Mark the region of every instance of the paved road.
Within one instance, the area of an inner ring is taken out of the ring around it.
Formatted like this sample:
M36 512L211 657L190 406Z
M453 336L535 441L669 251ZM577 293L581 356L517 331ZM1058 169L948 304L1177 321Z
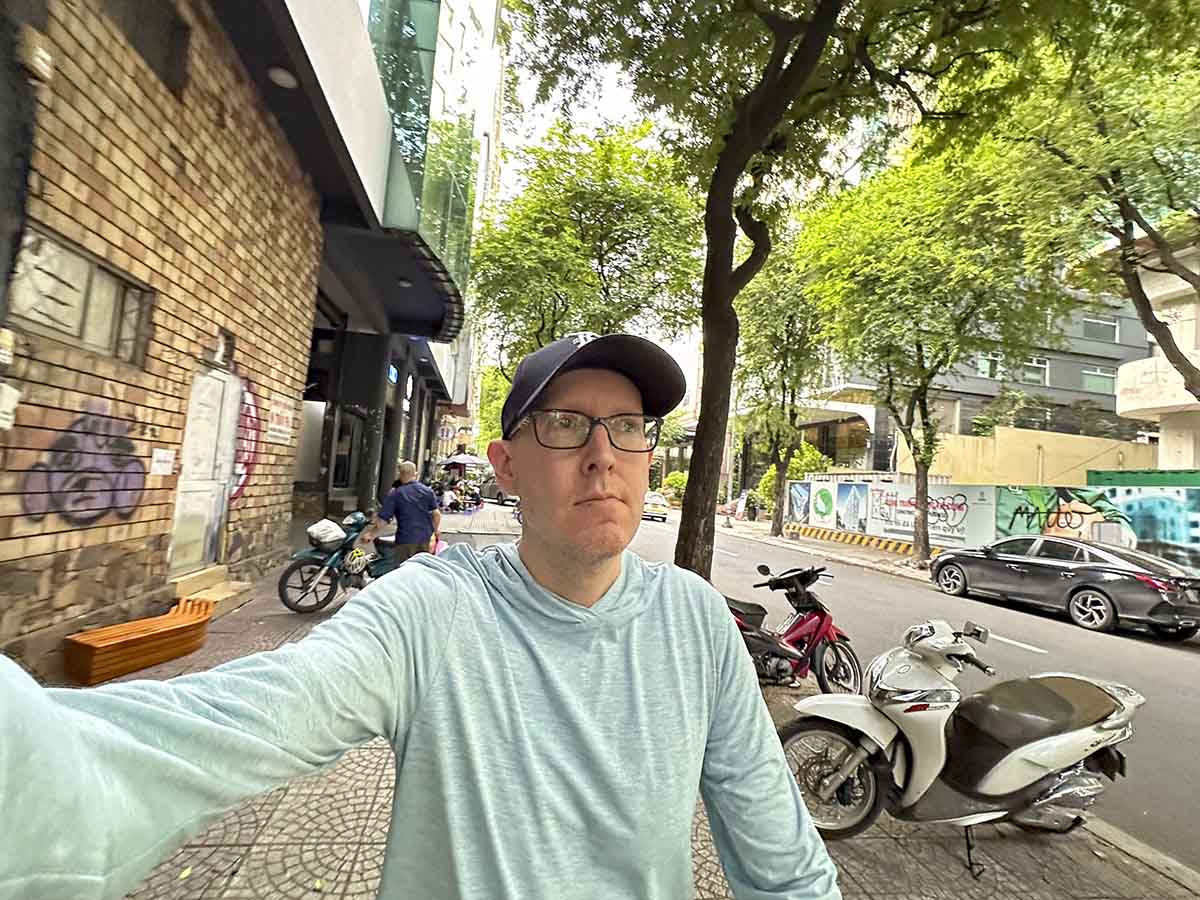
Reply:
M835 578L818 589L838 622L851 636L864 666L873 656L897 644L906 626L928 618L942 618L956 624L971 619L989 627L995 637L980 653L1006 676L1022 676L1041 671L1070 671L1129 684L1148 698L1136 722L1137 735L1122 747L1129 756L1129 778L1112 787L1097 807L1098 815L1151 846L1200 869L1200 678L1200 637L1182 645L1161 644L1139 636L1092 634L1051 616L987 601L949 597L919 582L838 563L825 563ZM764 562L777 572L795 565L820 563L814 554L729 535L718 526L713 568L715 585L725 594L762 603L769 611L768 624L778 623L790 609L780 595L748 587L760 579L753 566ZM646 559L672 560L678 515L666 524L645 521L632 547ZM975 672L966 672L961 683L978 689L989 681ZM1045 651L1041 653L995 639L1003 637Z

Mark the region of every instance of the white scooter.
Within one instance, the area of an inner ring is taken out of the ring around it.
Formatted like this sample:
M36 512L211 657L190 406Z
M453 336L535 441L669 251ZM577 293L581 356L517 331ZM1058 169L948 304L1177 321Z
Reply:
M1145 698L1126 686L1064 674L1045 674L1003 682L964 699L954 681L967 664L993 676L996 671L979 660L966 638L986 644L989 630L969 622L957 633L944 621L931 621L909 628L901 646L878 656L866 670L863 695L820 694L795 704L800 717L780 729L780 737L814 823L825 839L847 838L868 829L885 809L899 820L960 824L967 828L968 865L977 877L970 825L1007 820L1027 829L1066 832L1082 823L1082 815L1104 789L1103 774L1112 780L1125 773L1125 756L1114 747L1132 736L1131 720Z

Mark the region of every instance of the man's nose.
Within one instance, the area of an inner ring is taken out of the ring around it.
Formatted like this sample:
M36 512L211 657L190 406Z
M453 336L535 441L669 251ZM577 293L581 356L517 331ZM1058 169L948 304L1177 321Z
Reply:
M585 470L601 469L606 470L612 468L615 461L615 449L612 444L606 427L600 423L596 423L583 450L583 462Z

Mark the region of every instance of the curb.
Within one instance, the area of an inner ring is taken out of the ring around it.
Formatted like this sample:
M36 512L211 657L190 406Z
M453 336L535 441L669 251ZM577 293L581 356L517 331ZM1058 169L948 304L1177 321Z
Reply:
M1101 819L1091 818L1082 826L1095 837L1181 885L1200 897L1200 872L1166 854L1151 847L1124 831ZM791 539L784 539L767 536L750 537L743 535L735 535L743 538L786 548L807 550L831 561L918 581L932 585L926 572L910 569L899 565L876 562L838 553L832 553L821 547L811 547Z
M1200 895L1200 872L1149 846L1120 829L1100 819L1094 818L1085 822L1083 828L1100 840L1112 846L1162 875L1180 884L1196 895Z
M790 524L784 526L785 535L856 545L906 555L913 555L913 544L909 541L806 525ZM931 558L939 554L943 548L931 546Z

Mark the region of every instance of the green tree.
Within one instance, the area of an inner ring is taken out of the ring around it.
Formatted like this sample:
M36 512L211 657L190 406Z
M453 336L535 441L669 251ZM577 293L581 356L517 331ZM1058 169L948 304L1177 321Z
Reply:
M887 408L912 452L916 473L915 557L920 563L928 558L928 476L938 448L938 424L930 407L937 383L979 352L997 352L1012 365L1035 347L1050 344L1053 325L1079 303L1056 282L1054 261L1026 253L1025 239L1009 206L992 192L994 157L982 152L960 161L944 157L928 163L906 162L813 209L806 217L795 251L808 276L807 290L826 310L828 333L839 363L877 381L877 400Z
M594 134L578 133L561 123L552 128L544 144L525 152L525 189L481 228L472 255L475 320L497 341L501 370L511 378L516 360L572 331L608 332L641 328L676 334L693 325L698 317L700 220L697 200L682 182L675 163L666 154L647 145L648 126L606 128Z
M749 410L745 419L747 430L759 444L766 447L771 472L786 472L788 463L803 443L801 427L805 400L824 368L820 342L822 318L821 309L805 290L795 255L774 255L759 276L739 295L736 305L741 325L741 339L736 376L740 406ZM771 534L782 535L786 477L775 478L766 491L760 481L759 494L773 511Z
M810 473L827 471L833 462L808 442L803 441L789 462L784 483L803 480ZM768 509L773 511L782 508L786 509L786 499L781 499L776 491L776 466L771 464L761 478L757 488L757 493L766 499Z
M676 470L667 474L663 481L663 488L670 491L678 498L684 494L688 480L688 472Z
M1156 315L1142 282L1143 273L1169 273L1183 280L1200 301L1200 273L1180 260L1181 251L1200 242L1200 157L1200 54L1195 41L1194 9L1182 2L1164 4L1133 33L1116 23L1101 30L1087 46L1058 41L1041 41L1037 52L1045 59L1040 82L995 128L992 139L1006 150L1006 171L1011 193L1036 196L1039 202L1023 204L1026 230L1041 237L1039 252L1068 260L1088 289L1120 292L1131 298L1141 320L1171 364L1181 373L1186 389L1200 400L1200 369L1177 342L1169 324ZM1101 253L1096 243L1107 238L1109 246Z
M510 387L510 383L497 366L488 366L481 372L478 420L476 424L476 439L477 449L484 454L489 443L502 437L501 420L502 408Z
M1170 0L1058 0L1054 2L975 0L721 0L699 3L688 0L513 0L527 35L525 63L541 80L541 96L576 96L578 86L611 64L624 69L641 103L671 122L673 148L705 191L704 224L706 237L703 288L704 389L693 457L694 480L686 498L675 561L707 577L711 568L717 486L731 398L739 324L733 300L761 269L771 251L772 231L795 187L872 161L900 122L923 118L954 125L984 123L1027 88L1043 59L1023 51L1042 34L1084 47L1095 28L1144 28ZM950 103L938 99L938 83L954 77L957 87ZM743 258L734 251L739 229L753 247ZM977 113L976 121L963 118L966 109Z

